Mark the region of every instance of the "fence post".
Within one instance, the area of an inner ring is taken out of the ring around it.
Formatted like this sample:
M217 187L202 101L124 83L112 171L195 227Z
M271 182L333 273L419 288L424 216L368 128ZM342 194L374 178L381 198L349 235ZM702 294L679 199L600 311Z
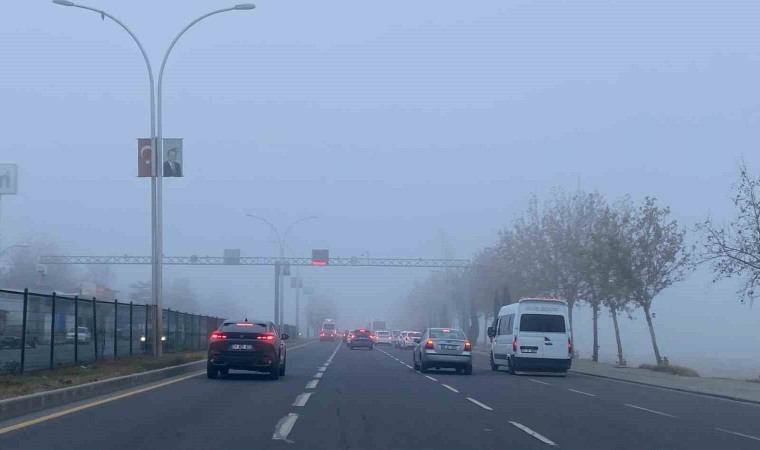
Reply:
M175 329L174 348L174 352L178 351L179 345L178 343L179 339L179 325L180 315L179 311L175 311Z
M117 350L118 344L118 299L115 298L114 301L114 334L113 345L114 359L116 359L118 354Z
M23 373L25 365L25 358L26 336L27 324L28 302L28 288L24 288L23 305L23 311L21 340L20 369L20 373Z
M129 314L129 348L130 356L134 355L133 354L133 303L134 302L130 301Z
M79 308L78 303L79 299L78 295L74 297L74 313L75 317L74 326L74 360L75 364L78 364L78 328L79 320L78 313L79 315L78 308Z
M171 318L171 309L169 308L167 308L167 327L166 336L167 340L170 334ZM162 341L162 346L164 345L163 342L165 342L166 341ZM162 337L163 335L163 329L162 331Z
M97 315L97 302L94 296L92 300L93 308L93 331L94 341L95 361L98 361L99 358L98 353L98 338Z
M148 354L148 342L154 342L149 340L148 332L149 314L150 308L148 304L146 304L145 307L145 315L144 334L145 340L143 341L144 343L144 352Z
M57 295L55 291L52 293L51 316L51 323L50 346L50 354L49 358L50 370L54 369L54 358L55 336L55 325L56 303L56 299Z

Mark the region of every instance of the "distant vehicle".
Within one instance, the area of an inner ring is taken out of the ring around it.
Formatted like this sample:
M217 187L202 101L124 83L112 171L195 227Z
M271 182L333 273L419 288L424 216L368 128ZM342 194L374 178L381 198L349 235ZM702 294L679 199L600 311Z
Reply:
M73 330L68 331L66 334L65 342L74 344L75 340L79 343L88 344L91 342L92 338L90 331L87 327L79 326L81 327L77 327L77 333Z
M468 375L472 375L472 360L471 345L461 329L447 328L428 328L421 336L415 346L413 356L414 368L425 374L431 368L453 368L458 372Z
M348 345L351 350L362 347L367 348L370 350L374 350L374 340L372 339L370 331L366 329L357 329L352 332L352 336L350 341Z
M370 329L368 329L372 332L382 331L387 330L387 326L385 320L372 319L370 323Z
M266 321L250 321L246 319L242 321L225 321L218 331L211 334L208 351L207 366L207 378L216 378L220 374L227 376L230 370L241 370L263 372L267 372L270 379L276 380L281 376L285 375L287 358L286 346L283 341L289 339L287 334L280 334L273 323Z
M522 299L517 303L504 306L499 311L496 327L488 327L488 336L493 338L490 355L491 370L497 370L501 365L506 365L510 374L520 371L535 371L567 373L571 365L573 346L569 331L568 309L565 301L552 299Z
M414 331L407 331L403 333L403 339L399 341L398 348L405 349L409 348L413 348L416 344L415 339L419 339L422 333Z
M378 345L388 345L388 346L392 345L392 336L391 332L387 331L377 331L375 334L375 343Z
M401 330L392 330L391 333L394 340L398 338L398 337L401 333Z
M404 339L406 332L404 331L400 331L398 335L393 337L392 341L393 343L394 348L400 348L400 341Z
M337 329L334 320L330 319L326 319L323 323L320 332L320 341L335 341L337 338Z

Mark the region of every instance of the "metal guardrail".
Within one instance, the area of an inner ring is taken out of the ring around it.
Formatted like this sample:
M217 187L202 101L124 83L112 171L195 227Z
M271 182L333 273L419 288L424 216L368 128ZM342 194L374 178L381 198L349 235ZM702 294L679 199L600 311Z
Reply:
M61 365L72 365L104 359L152 354L153 331L152 320L154 309L152 305L105 301L84 297L0 289L0 372L19 373L29 370L51 369ZM221 325L222 318L191 314L163 309L162 350L167 353L200 350L206 348L208 336Z

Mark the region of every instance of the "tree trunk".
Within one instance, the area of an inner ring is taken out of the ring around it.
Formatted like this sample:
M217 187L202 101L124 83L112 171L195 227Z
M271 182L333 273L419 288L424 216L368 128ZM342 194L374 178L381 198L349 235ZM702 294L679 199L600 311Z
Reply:
M655 333L649 306L645 306L644 309L645 314L649 329L656 360L658 366L662 364L662 359L656 339Z
M470 340L473 347L477 344L480 334L479 319L476 307L475 308L474 302L471 302L470 307L470 313L469 317L470 321L469 331L468 335Z
M570 326L570 335L572 342L574 342L573 325L573 312L574 300L567 300L568 310L568 318Z
M598 362L598 352L599 348L598 343L598 326L599 306L598 302L592 305L593 317L593 344L592 361Z
M618 364L621 366L625 365L622 346L618 321L618 315L616 307L610 305L610 310L612 315L614 326L618 355Z

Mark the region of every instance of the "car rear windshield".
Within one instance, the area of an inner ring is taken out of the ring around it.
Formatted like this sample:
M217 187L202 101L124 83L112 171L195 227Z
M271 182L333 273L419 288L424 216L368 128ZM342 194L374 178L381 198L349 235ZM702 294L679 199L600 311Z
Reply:
M385 331L378 331L376 334L379 336L389 336L390 334L389 332Z
M325 330L335 330L335 324L325 324L321 327Z
M234 322L229 322L222 325L221 331L228 332L260 333L265 333L269 330L266 323L257 323L249 322L251 323L242 322L238 323Z
M355 337L369 337L370 335L371 334L367 331L363 331L355 330L354 333L353 333Z
M420 337L421 335L421 333L419 332L411 332L406 335L409 337Z
M566 332L565 321L564 316L560 315L530 314L523 314L520 318L520 331L531 332L558 333L562 333Z
M430 329L430 338L437 339L458 339L465 340L465 335L461 330L457 329Z

